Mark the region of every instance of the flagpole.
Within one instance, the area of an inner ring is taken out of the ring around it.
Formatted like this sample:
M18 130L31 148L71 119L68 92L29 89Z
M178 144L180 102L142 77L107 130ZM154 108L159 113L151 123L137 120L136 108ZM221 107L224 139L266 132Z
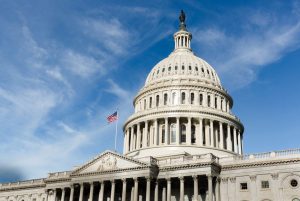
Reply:
M118 112L118 108L117 110L117 117L116 124L115 137L115 152L117 152L117 147L116 149L117 145L117 136L118 122L119 115Z

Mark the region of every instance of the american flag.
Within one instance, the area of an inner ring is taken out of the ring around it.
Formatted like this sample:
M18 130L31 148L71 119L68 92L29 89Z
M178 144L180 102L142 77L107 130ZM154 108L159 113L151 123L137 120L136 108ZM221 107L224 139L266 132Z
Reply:
M107 118L108 123L111 123L117 120L118 119L118 115L117 111L115 112L109 116Z

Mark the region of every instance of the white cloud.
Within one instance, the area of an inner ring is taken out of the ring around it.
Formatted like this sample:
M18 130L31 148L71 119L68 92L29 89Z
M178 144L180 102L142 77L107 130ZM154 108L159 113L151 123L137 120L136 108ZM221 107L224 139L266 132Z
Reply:
M249 26L246 31L239 35L233 33L214 26L203 30L195 30L194 34L196 49L201 49L204 56L211 60L208 60L217 70L229 88L233 89L242 87L249 84L255 80L260 69L269 64L277 61L287 54L289 52L299 48L300 46L300 18L294 16L290 17L294 20L289 20L271 19L271 15L267 13L265 17L261 12L254 17L250 16L250 21L245 22L242 26ZM254 28L250 26L259 26L259 29Z

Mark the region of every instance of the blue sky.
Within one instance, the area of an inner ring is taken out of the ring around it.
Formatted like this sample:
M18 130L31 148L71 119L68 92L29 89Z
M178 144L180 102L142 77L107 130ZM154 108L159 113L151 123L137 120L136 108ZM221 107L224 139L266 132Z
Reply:
M172 34L178 29L178 15L181 9L185 10L187 17L187 27L193 33L192 47L194 52L213 66L219 74L224 87L228 89L234 100L234 113L239 116L245 126L244 145L246 153L271 151L299 147L300 124L299 115L300 86L299 82L300 72L300 1L200 1L196 0L184 1L173 0L163 1L65 0L47 0L16 1L2 0L0 6L0 182L46 177L48 172L68 170L89 160L106 149L113 149L114 139L114 125L107 125L105 118L118 107L120 111L118 151L122 152L122 124L133 111L132 102L134 96L143 85L148 73L156 63L167 56L174 49Z

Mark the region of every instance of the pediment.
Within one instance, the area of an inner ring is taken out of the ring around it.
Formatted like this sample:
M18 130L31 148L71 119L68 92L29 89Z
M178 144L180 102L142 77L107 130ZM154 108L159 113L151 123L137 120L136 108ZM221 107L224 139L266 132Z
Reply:
M93 172L100 172L113 171L123 169L127 169L136 168L140 167L147 166L147 164L127 157L111 151L107 151L103 153L96 157L92 160L84 165L74 170L72 174L83 174Z

